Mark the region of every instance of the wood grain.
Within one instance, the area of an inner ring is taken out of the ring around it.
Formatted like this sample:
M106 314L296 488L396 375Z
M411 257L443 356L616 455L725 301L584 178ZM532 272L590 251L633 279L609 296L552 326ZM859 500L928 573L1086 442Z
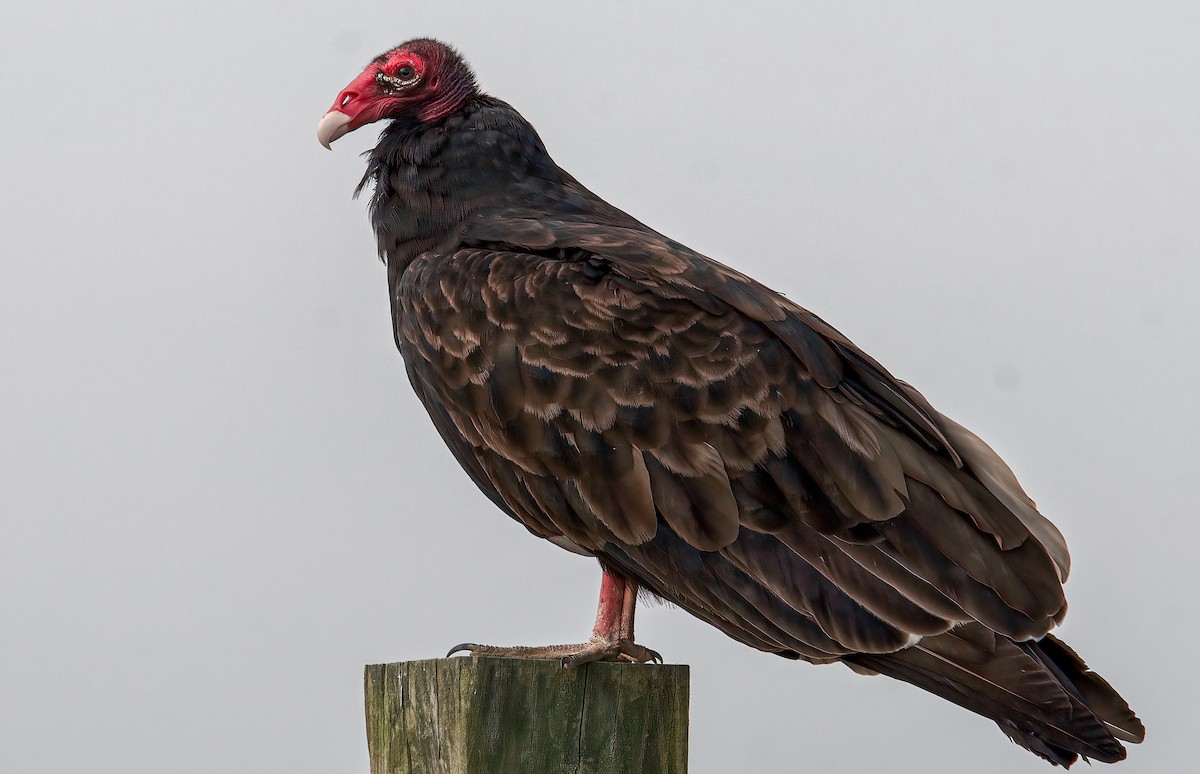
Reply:
M364 674L367 732L372 774L682 774L686 773L689 699L689 668L685 665L636 665L597 663L566 670L553 661L454 658L367 666Z

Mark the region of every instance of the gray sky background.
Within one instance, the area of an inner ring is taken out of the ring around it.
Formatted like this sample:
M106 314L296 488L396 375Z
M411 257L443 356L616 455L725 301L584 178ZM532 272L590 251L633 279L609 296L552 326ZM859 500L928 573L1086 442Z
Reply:
M0 93L4 93L0 197L0 771L16 773L367 772L359 679L363 663L435 657L460 640L538 643L578 639L591 627L598 576L594 563L535 540L489 505L456 466L412 395L391 340L386 285L362 202L349 198L377 132L366 127L325 152L313 137L316 121L372 55L414 35L435 35L462 48L487 90L513 103L537 126L558 162L601 195L682 242L748 272L816 311L998 449L1070 542L1075 561L1064 638L1126 695L1149 725L1149 741L1115 772L1170 772L1188 767L1198 718L1196 513L1200 304L1200 5L1192 2L598 3L335 2L65 3L6 3L0 13ZM1008 742L993 724L901 683L783 661L740 646L676 609L643 609L639 639L693 668L692 772L1046 772L1050 768Z

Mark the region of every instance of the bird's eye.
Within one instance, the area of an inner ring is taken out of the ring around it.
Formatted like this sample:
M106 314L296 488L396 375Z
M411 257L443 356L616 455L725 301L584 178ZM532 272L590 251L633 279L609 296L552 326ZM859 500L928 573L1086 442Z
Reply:
M380 88L387 93L396 93L414 85L421 79L421 74L418 70L416 64L411 61L398 65L393 72L382 68L376 72L375 79Z

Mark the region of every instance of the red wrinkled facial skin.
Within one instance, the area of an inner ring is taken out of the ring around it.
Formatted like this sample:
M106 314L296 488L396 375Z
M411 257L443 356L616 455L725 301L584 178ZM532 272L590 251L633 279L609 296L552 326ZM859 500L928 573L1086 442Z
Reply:
M344 89L339 94L330 110L345 113L351 118L347 131L352 131L365 125L399 113L408 105L416 101L420 93L424 91L425 76L429 67L425 59L417 54L403 50L398 50L381 56L374 61ZM397 77L396 73L406 65L413 67L418 80L402 93L389 93L378 83L377 76L381 73L390 77Z
M374 59L360 75L341 92L331 110L346 116L348 120L339 125L339 136L369 123L383 119L414 119L421 122L434 122L444 119L473 97L479 94L473 73L459 55L447 46L431 39L415 39L382 54ZM399 71L407 67L412 67L413 76L399 75Z

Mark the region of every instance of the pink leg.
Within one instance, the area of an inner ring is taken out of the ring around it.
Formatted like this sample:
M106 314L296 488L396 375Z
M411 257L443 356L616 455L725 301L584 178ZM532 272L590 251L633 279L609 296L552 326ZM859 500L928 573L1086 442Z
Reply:
M636 598L636 584L612 572L606 567L602 566L602 578L596 619L592 634L592 639L616 640L621 638L624 633L622 627L626 593L628 586L633 585Z

